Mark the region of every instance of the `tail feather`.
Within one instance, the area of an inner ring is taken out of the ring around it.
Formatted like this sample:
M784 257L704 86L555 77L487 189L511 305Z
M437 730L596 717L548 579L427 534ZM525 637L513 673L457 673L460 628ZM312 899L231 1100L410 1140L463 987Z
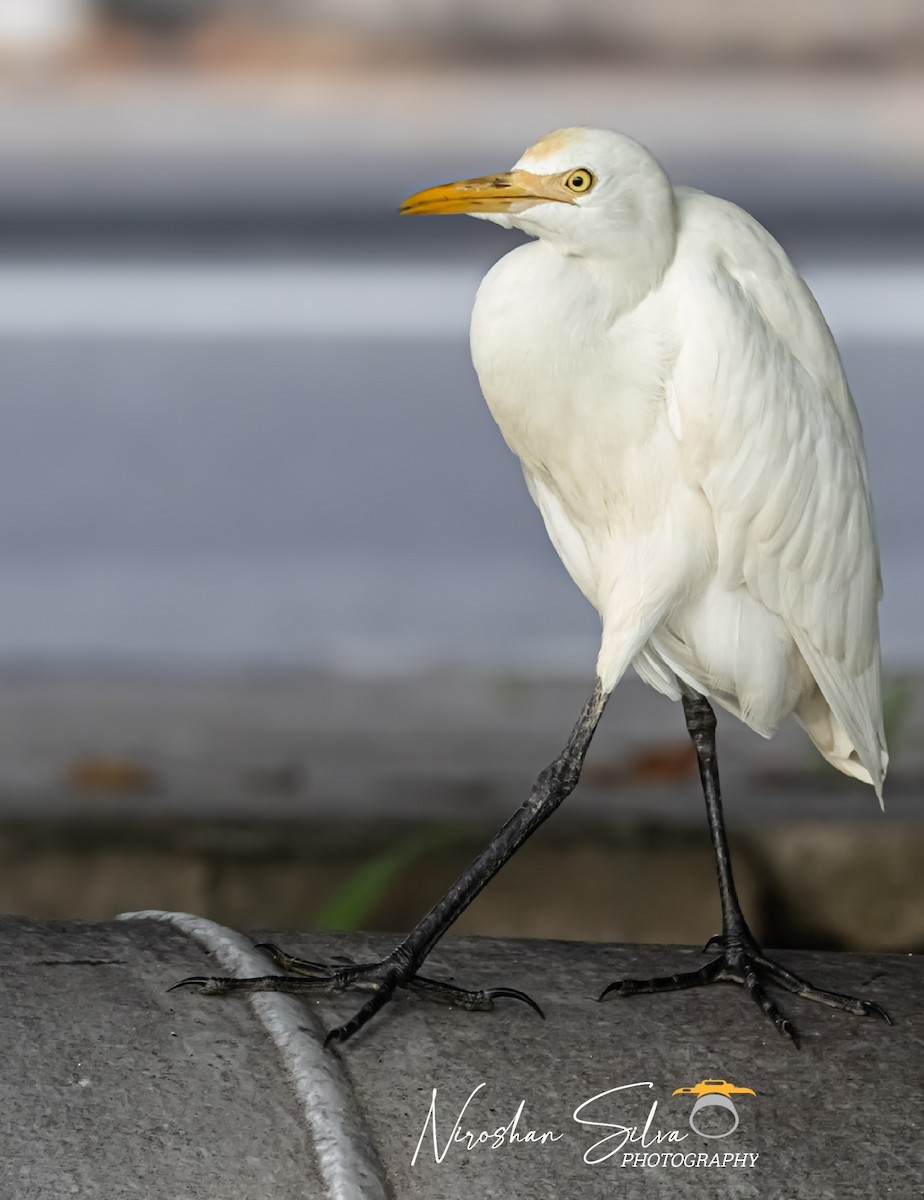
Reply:
M804 697L793 713L795 718L804 729L824 758L840 771L873 786L880 804L884 808L883 789L889 758L881 725L877 728L871 723L867 730L860 722L850 722L855 727L849 730L827 699L819 685L814 690Z

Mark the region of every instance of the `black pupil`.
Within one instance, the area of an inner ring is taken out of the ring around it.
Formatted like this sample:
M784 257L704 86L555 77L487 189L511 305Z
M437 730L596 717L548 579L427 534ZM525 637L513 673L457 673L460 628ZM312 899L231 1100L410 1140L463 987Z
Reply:
M578 174L574 176L572 181L574 186L578 188L581 188L585 186L585 178L582 174Z

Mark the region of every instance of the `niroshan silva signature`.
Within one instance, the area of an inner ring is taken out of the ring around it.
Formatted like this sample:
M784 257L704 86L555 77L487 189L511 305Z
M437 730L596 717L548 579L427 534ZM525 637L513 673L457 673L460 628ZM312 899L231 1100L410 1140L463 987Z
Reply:
M451 1129L439 1132L437 1118L437 1089L433 1088L429 1108L411 1162L415 1165L428 1134L432 1137L434 1161L440 1165L454 1146L469 1152L481 1146L491 1151L519 1143L543 1145L561 1140L565 1136L564 1131L552 1129L542 1130L521 1128L526 1102L522 1099L508 1123L492 1129L462 1127L470 1107L486 1084L482 1082L475 1087L456 1116ZM621 1124L602 1116L611 1114L604 1103L608 1098L640 1088L653 1088L653 1082L643 1081L606 1089L585 1100L573 1110L572 1119L582 1128L608 1131L587 1148L582 1157L587 1164L596 1165L607 1161L627 1146L652 1146L682 1141L690 1135L674 1129L664 1130L653 1128L658 1105L656 1100L652 1102L644 1124Z

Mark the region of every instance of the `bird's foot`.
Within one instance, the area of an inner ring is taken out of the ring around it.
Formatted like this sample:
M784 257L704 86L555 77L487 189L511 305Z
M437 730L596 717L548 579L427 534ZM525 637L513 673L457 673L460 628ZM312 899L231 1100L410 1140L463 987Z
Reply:
M742 935L721 935L711 938L704 948L704 953L719 947L721 954L698 970L645 980L628 979L612 983L604 989L599 1000L611 994L623 997L672 991L717 983L734 983L745 988L782 1036L789 1037L797 1047L800 1041L795 1027L781 1012L765 990L764 983L773 983L798 996L856 1015L876 1015L892 1025L888 1012L877 1003L818 988L798 975L766 957L751 935L747 933Z
M472 991L412 973L406 962L395 954L375 963L357 964L347 961L342 965L325 964L295 957L269 942L258 945L285 974L247 978L195 976L181 980L169 990L185 987L197 987L202 995L223 995L234 992L278 992L308 995L334 993L352 989L372 992L372 996L350 1021L329 1031L324 1042L345 1042L391 999L398 987L404 987L431 1001L472 1011L487 1011L493 1009L495 999L508 998L522 1001L543 1017L541 1008L525 992L505 987Z

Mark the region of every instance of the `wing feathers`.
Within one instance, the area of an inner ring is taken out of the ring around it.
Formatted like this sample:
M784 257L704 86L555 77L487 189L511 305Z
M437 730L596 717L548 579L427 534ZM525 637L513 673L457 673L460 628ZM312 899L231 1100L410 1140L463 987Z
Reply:
M879 791L885 762L879 682L877 598L880 592L879 565L860 426L832 338L814 300L771 237L750 217L722 201L689 192L683 204L687 244L701 253L682 257L696 263L681 286L686 333L679 352L674 379L689 469L708 499L715 517L718 575L729 591L741 587L785 622L831 710L851 740L862 767L837 764L854 774L867 772ZM735 231L718 246L709 230L730 225ZM716 205L722 209L722 223L715 222ZM842 756L843 747L831 746L831 753Z

